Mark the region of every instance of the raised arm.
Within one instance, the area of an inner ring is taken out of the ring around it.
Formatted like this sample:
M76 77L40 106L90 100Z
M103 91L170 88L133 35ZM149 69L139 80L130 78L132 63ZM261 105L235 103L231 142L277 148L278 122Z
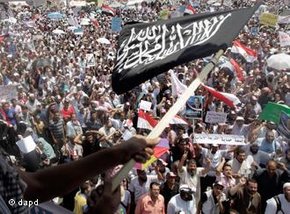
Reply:
M219 176L220 176L223 170L223 167L226 162L225 158L223 156L222 159L218 166L217 165L216 171L216 175Z
M178 164L178 172L181 173L183 172L183 167L188 155L188 151L186 150L182 156L181 159Z

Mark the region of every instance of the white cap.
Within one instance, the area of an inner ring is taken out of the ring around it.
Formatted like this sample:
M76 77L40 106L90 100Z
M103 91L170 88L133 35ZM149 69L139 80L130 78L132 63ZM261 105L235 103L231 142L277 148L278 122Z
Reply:
M196 192L196 189L195 188L191 188L186 184L182 184L184 185L180 185L179 191L183 191L193 194L193 192Z
M244 122L244 118L241 116L239 116L235 119L238 120L243 120Z
M283 189L286 188L290 187L290 182L286 182L285 184L284 182Z

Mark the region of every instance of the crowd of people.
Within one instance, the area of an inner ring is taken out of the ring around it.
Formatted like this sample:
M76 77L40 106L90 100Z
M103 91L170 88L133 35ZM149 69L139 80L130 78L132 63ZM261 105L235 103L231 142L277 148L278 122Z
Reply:
M11 164L18 167L22 171L35 173L46 169L79 161L86 157L118 146L127 140L128 132L132 136L139 134L146 136L151 130L137 128L139 104L141 100L153 103L150 114L157 119L161 119L179 97L172 95L172 84L169 72L160 75L121 95L117 95L111 88L111 78L118 41L118 32L112 31L111 24L113 16L103 11L94 4L80 8L75 7L60 9L54 6L34 8L29 6L13 7L1 4L7 14L1 14L0 27L0 87L15 86L16 97L0 97L0 139L2 156ZM240 99L241 103L237 106L232 108L211 95L200 86L194 94L206 98L202 109L205 115L207 111L223 112L228 114L226 123L207 124L204 117L193 121L179 114L188 124L172 124L165 129L160 137L168 139L170 149L147 169L133 169L122 182L120 202L115 213L121 214L166 213L202 213L206 214L229 213L252 214L281 212L286 214L290 208L290 140L277 131L277 124L271 121L261 121L258 117L269 101L290 106L290 71L266 68L266 59L273 54L283 52L287 53L289 48L280 48L277 31L286 31L287 25L279 25L275 28L259 25L259 10L237 37L243 44L257 52L257 60L250 64L240 55L227 51L224 57L233 57L240 65L245 77L243 81L239 80L234 72L223 66L217 66L207 78L206 84L218 90L234 94ZM73 191L61 193L52 201L78 214L91 212L95 199L101 192L108 173L103 173L91 177ZM116 8L115 15L121 18L123 22L150 22L157 21L161 10L175 11L180 5L188 5L193 2L154 1L128 7ZM213 144L196 144L193 135L202 133L245 136L245 146ZM199 59L172 69L183 84L188 85L195 79L207 62L207 59ZM208 4L206 0L194 5L196 13L240 8L253 5L254 1L234 1L231 6ZM271 0L264 3L262 10L274 13L280 12L288 6L282 1ZM28 137L30 135L37 146L32 151L24 152L18 148L16 143ZM52 12L60 13L60 17L49 17ZM98 38L105 38L107 42L103 43ZM81 24L85 19L90 21L86 24ZM103 213L101 209L95 213ZM93 61L87 56L93 56Z

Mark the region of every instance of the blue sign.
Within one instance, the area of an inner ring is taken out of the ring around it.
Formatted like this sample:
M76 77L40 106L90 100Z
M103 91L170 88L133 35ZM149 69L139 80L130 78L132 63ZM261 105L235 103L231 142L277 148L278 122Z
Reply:
M111 24L111 28L113 32L120 32L122 29L122 19L119 17L114 17L112 20Z
M179 5L179 12L183 14L186 8L186 6L185 5L181 5L180 7Z
M201 119L203 117L204 101L204 97L202 96L192 96L187 100L186 105L186 110L185 115L187 118L198 119L196 118Z

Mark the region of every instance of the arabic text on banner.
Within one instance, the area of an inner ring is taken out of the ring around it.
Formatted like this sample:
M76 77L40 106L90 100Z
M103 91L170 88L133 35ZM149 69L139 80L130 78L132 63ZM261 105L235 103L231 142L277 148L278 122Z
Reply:
M244 136L238 135L229 135L211 134L195 134L194 137L194 143L201 144L215 144L234 145L245 145L245 140Z

